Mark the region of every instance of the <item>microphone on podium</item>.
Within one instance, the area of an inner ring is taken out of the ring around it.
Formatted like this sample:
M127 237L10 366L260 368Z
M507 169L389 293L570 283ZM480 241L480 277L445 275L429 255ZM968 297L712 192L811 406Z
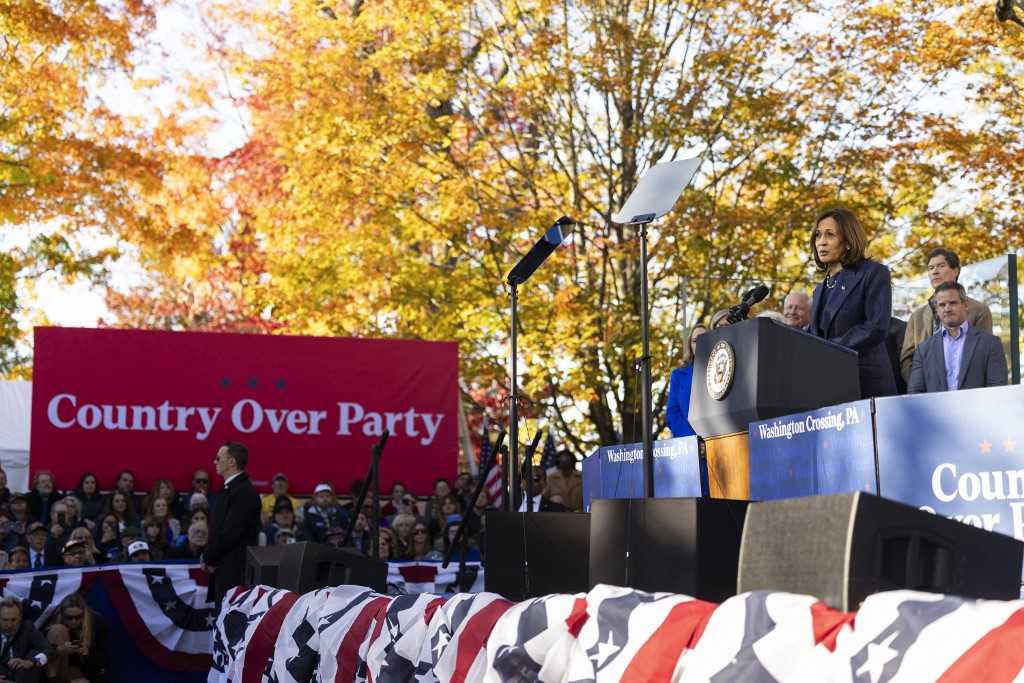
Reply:
M729 310L729 314L726 319L731 325L742 321L746 319L752 306L766 298L770 292L770 288L763 283L745 292L740 303L734 306Z
M507 281L509 285L518 285L524 283L555 249L572 234L576 221L564 215L558 219L520 260L508 274Z

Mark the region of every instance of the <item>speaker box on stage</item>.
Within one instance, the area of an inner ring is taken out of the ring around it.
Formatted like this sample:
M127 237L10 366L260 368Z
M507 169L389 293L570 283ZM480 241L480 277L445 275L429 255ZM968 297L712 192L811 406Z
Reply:
M277 587L278 570L284 546L248 546L246 554L246 568L244 585L248 586L263 585Z
M899 503L861 492L793 499L752 504L748 513L741 546L738 592L765 589L814 595L833 607L847 611L855 610L866 597L876 592L901 588L987 599L1017 599L1020 591L1024 544L1010 537L980 529Z
M381 593L386 593L388 567L385 561L372 559L351 548L339 548L319 543L304 542L285 545L280 560L277 587L301 593L327 587L342 585L354 585L365 586Z
M647 591L664 591L684 594L711 601L721 601L735 594L739 549L748 502L722 499L670 498L644 498L640 499L603 499L593 501L591 509L589 576L591 587L601 583L631 587Z
M488 511L486 517L485 589L515 601L555 593L573 593L586 591L588 587L588 562L590 530L590 515L583 513L555 512L533 512L529 513Z

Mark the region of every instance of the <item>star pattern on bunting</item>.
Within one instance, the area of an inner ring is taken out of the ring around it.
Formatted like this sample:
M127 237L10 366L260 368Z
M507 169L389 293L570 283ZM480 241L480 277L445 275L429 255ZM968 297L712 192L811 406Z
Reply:
M882 643L868 643L867 648L867 659L855 673L858 677L867 672L872 683L878 683L887 663L898 656L899 652L893 648L889 647L898 635L899 631L891 633Z
M614 631L609 631L607 641L598 642L596 655L590 657L595 663L597 669L601 669L607 660L619 651L621 647L614 644Z
M987 454L991 453L992 447L992 443L987 440L983 440L979 445L979 449L982 454Z

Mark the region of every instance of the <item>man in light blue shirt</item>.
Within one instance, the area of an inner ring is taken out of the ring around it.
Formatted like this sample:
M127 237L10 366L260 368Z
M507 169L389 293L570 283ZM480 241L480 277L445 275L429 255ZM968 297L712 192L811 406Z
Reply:
M940 330L917 347L914 354L908 389L909 393L935 392L1007 385L1007 364L1000 339L968 323L967 295L963 287L956 282L945 282L936 287L934 302L941 326Z
M943 346L947 384L947 390L954 390L958 389L960 367L969 323L965 320L958 326L953 328L943 327L940 332L943 339ZM967 306L963 306L965 313Z

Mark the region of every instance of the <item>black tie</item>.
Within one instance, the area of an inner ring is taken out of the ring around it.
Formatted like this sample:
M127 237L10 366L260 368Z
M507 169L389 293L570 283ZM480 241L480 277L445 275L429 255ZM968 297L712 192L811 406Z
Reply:
M42 568L43 565L42 560L41 553L37 552L36 551L34 564L33 568L37 569Z

